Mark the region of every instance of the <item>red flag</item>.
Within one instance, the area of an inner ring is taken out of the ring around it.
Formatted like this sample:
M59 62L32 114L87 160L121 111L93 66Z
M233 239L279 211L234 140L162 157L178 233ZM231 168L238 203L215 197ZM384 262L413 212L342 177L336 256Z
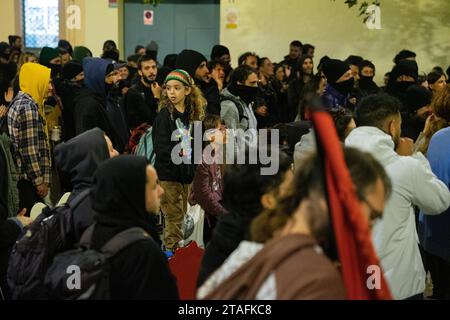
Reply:
M342 275L348 299L355 300L369 300L392 299L391 294L371 240L371 233L367 220L363 217L358 199L356 195L349 171L346 165L341 145L331 116L326 111L316 111L312 113L312 118L319 148L323 149L325 176L329 207L337 250L341 264ZM368 270L368 266L374 266L380 270L380 284L379 288L370 289L367 282L371 274Z

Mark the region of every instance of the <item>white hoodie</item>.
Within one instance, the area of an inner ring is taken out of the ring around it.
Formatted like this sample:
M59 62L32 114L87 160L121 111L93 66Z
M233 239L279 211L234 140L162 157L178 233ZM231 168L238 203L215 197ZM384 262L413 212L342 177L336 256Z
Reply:
M393 184L393 191L391 197L386 204L383 217L374 227L372 231L372 239L383 268L393 296L397 299L404 299L424 292L426 276L418 246L418 239L415 222L414 205L419 207L425 213L435 215L444 212L450 205L450 193L446 185L433 174L427 159L420 153L410 156L400 156L394 151L395 146L391 137L376 127L360 127L353 130L345 141L346 146L355 147L372 154L384 167Z

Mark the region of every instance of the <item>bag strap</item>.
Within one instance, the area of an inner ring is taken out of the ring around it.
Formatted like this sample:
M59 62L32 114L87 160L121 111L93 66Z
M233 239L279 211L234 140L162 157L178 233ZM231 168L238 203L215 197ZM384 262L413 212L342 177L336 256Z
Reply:
M78 206L81 201L85 199L85 197L89 195L90 191L90 189L89 188L84 190L74 197L74 198L67 202L68 206L72 209Z
M138 241L145 240L150 238L149 234L141 228L137 227L132 227L116 235L111 239L101 248L101 252L104 254L107 259L112 257L126 247Z
M80 239L79 245L82 247L90 247L95 226L95 224L93 224L85 230Z

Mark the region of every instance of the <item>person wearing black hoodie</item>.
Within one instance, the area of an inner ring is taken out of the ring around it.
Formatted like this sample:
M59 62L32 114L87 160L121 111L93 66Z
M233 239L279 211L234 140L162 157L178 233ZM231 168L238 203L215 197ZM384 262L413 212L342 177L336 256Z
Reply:
M74 116L74 101L81 91L84 83L84 76L82 64L75 61L71 61L63 67L61 81L56 89L61 99L63 108L62 107L63 129L63 140L66 141L73 138L76 134Z
M55 149L55 162L60 174L70 180L71 186L71 193L68 199L70 201L83 191L90 188L93 182L93 175L102 162L118 155L110 140L101 129L95 128L85 132L66 142L58 144ZM94 215L89 197L85 197L76 209L73 215L73 221L75 241L78 242L82 234L93 222Z
M401 112L405 112L405 110L407 103L407 91L409 87L417 83L418 79L418 66L416 62L417 61L404 59L405 60L401 60L395 65L390 74L389 79L386 90L388 94L397 98L402 102L402 107Z
M74 100L75 112L75 129L77 135L95 127L102 129L111 140L116 149L121 153L124 151L126 143L123 141L108 112L108 92L114 81L110 81L108 76L113 73L114 67L111 61L99 58L86 58L83 60L84 80L85 87L81 89L80 93Z
M223 84L223 88L227 86L230 80L231 73L233 69L231 65L231 57L229 49L225 46L221 45L216 45L212 48L211 55L210 54L211 58L212 61L217 59L223 61L224 65L225 76L225 80Z
M359 76L358 87L361 94L360 99L370 94L375 94L381 91L377 84L373 80L375 73L375 65L371 61L365 60L359 65Z
M175 279L168 268L166 257L159 247L159 236L156 226L154 213L159 212L161 197L164 192L158 182L158 177L154 168L147 164L147 160L143 157L129 156L119 156L104 163L100 166L94 176L94 182L91 193L92 208L97 212L91 246L98 250L112 238L119 233L133 227L142 228L150 237L132 244L121 251L110 260L110 294L112 300L138 299L159 300L174 300L179 298Z
M236 164L230 165L226 168L223 180L224 189L222 202L224 207L229 213L225 214L220 217L214 230L211 241L208 245L203 256L201 267L196 287L200 287L204 282L228 257L238 246L242 240L250 240L250 225L253 219L265 210L272 208L276 205L276 198L293 177L291 169L291 161L285 153L272 150L271 157L279 161L279 169L277 173L273 175L261 175L261 168L267 167L259 161L255 164ZM269 150L258 150L265 154ZM250 153L251 149L247 148L245 152Z
M328 59L323 64L322 71L327 79L328 82L322 97L325 106L329 109L336 109L339 107L350 107L350 101L349 103L350 93L354 87L354 80L352 72L347 62L335 59Z
M402 137L407 137L412 139L416 141L420 134L424 129L427 117L431 114L431 110L430 106L432 99L432 92L426 88L420 85L412 85L407 89L406 94L406 100L405 111L402 115Z
M178 69L186 70L194 80L196 85L200 88L207 102L206 113L216 115L220 115L220 95L218 86L214 79L210 78L210 73L207 66L207 60L205 56L198 52L193 50L184 50L177 56L176 67Z

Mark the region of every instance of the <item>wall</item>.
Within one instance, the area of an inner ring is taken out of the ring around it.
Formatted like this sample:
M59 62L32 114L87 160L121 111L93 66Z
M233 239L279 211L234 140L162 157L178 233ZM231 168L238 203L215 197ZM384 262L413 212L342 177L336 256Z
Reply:
M119 11L122 5L119 2L119 8L109 8L108 4L108 0L85 0L85 46L91 49L94 55L99 56L102 51L103 43L107 40L112 40L116 42L120 49L122 46L122 39L120 39L119 24Z
M20 12L19 2L16 0L1 0L0 21L0 41L4 41L8 42L8 36L10 35L21 34L20 21L20 15L16 14L16 12Z
M348 9L343 0L282 0L221 0L221 43L230 48L234 65L236 65L238 56L245 51L255 51L261 56L267 56L276 61L280 61L288 52L289 43L293 40L298 40L315 45L315 63L325 54L335 58L344 59L350 54L360 55L373 61L377 68L376 80L380 82L384 73L392 68L392 59L400 49L409 48L416 52L420 71L429 72L434 65L441 65L447 67L450 63L450 20L447 15L450 10L450 1L416 0L407 1L401 0L381 0L381 30L369 30L358 15L357 8ZM229 7L239 9L239 20L237 29L226 29L226 11Z

